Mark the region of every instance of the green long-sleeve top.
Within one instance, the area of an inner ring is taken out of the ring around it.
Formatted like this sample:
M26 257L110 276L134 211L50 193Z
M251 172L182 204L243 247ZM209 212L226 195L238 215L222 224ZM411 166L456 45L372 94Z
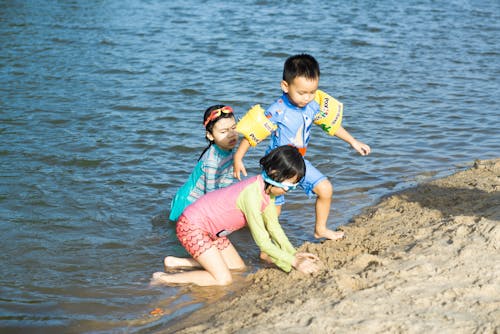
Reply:
M258 175L224 188L216 190L203 196L185 209L183 214L191 224L206 231L214 236L224 236L247 225L255 242L262 252L268 254L274 263L283 270L287 272L291 270L296 250L290 242L279 223L274 198L265 192L263 178Z

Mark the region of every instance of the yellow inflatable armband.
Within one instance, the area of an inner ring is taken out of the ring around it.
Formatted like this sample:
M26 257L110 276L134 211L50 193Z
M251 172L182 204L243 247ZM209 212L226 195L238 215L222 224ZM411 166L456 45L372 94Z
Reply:
M343 104L321 90L316 90L315 100L320 106L320 111L315 115L314 119L314 123L320 126L324 131L333 136L338 129L341 125L343 112Z
M277 129L277 126L268 119L264 114L264 109L259 105L255 105L248 111L238 123L236 128L238 132L242 134L249 142L251 146L256 146L260 142L266 138L274 131Z

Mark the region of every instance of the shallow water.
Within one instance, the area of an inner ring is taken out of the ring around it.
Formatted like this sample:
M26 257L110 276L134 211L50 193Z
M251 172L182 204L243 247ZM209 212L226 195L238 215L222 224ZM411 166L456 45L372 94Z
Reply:
M293 1L286 3L261 0L242 1L237 4L220 1L124 1L90 2L76 0L65 2L12 1L0 3L0 231L3 237L0 249L0 327L3 332L24 332L35 327L37 332L152 332L168 326L168 321L236 289L150 288L150 274L162 269L162 257L167 254L184 254L166 220L170 199L189 174L205 144L201 119L204 108L217 103L231 104L240 118L252 104L267 105L279 96L282 65L287 56L304 51L316 56L322 69L320 87L345 103L344 126L356 137L372 146L373 154L361 158L344 143L315 130L307 157L332 180L335 189L330 221L331 228L348 222L352 216L384 195L433 177L446 175L470 165L477 158L485 159L499 156L500 8L498 1L452 1L444 4L426 0L402 3L390 1L356 1L330 7L326 1ZM313 240L314 201L299 192L291 193L281 218L294 245ZM231 236L252 271L262 265L255 259L258 252L245 230ZM257 173L257 161L265 149L265 144L250 151L245 160L250 173ZM150 316L149 311L159 307L166 313L161 317Z

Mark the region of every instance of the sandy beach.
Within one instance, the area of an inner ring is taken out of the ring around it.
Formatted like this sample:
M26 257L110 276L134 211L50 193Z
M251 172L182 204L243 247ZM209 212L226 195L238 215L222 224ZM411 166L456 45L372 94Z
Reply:
M262 269L246 278L248 287L220 301L210 304L164 330L165 333L424 333L500 333L500 159L475 162L473 167L442 179L434 180L384 198L376 205L367 209L341 229L348 235L345 240L303 244L299 249L318 254L324 264L324 270L311 276L307 276L294 272L287 274L275 268Z

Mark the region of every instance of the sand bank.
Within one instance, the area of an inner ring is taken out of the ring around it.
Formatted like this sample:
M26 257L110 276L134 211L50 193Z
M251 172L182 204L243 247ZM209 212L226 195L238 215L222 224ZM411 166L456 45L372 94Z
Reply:
M325 265L324 270L311 276L307 276L294 272L287 274L273 268L260 270L246 279L252 281L249 287L226 299L210 305L192 314L184 320L169 327L165 332L192 333L436 333L500 333L500 159L476 162L471 169L389 196L342 228L348 236L345 240L302 245L301 249L318 254Z

